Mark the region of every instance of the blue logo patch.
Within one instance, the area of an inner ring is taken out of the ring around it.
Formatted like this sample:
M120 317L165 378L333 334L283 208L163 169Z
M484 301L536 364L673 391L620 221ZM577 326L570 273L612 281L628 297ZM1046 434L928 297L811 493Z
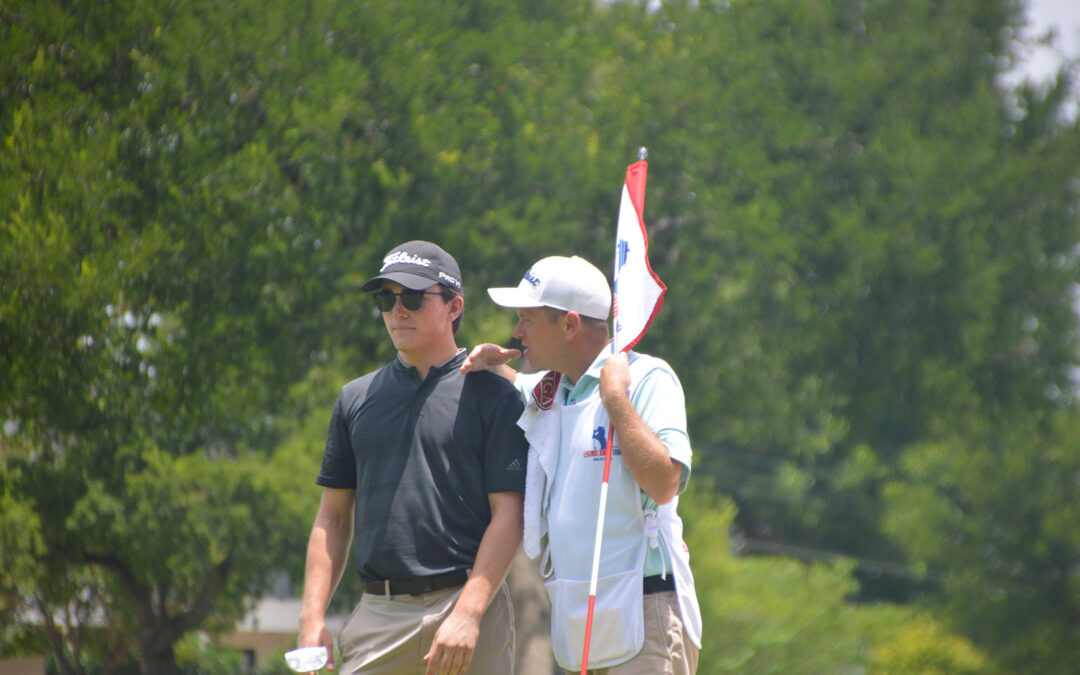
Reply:
M533 273L531 269L526 272L524 276L524 280L527 281L534 287L538 286L540 284L540 280Z
M607 427L603 426L599 426L594 429L592 436L593 448L584 453L583 458L604 461L607 445ZM612 453L613 457L621 454L621 450L616 447L612 447Z

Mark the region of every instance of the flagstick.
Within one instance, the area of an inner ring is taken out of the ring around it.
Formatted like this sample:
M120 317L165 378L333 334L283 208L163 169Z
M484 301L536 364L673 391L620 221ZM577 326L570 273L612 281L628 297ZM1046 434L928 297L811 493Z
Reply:
M610 470L613 451L613 427L609 422L605 455L605 459L597 521L596 534L594 542L594 553L591 572L589 598L581 675L587 675L589 653L595 601L597 590L598 572L602 545L603 525L605 519ZM614 353L615 346L613 341L612 345Z
M614 430L609 421L603 476L601 488L590 582L590 589L583 652L581 675L587 675L589 655L600 559L611 463L612 459ZM613 318L616 323L619 318L618 283L618 272L619 268L618 251L616 251L615 272L614 278L615 288L613 307ZM613 330L612 355L619 353L619 330ZM651 321L651 316L642 331L625 345L624 349L630 349L644 333ZM643 204L644 194L644 174L641 174L639 208ZM646 147L641 147L638 152L638 162L645 162L647 155ZM644 225L639 211L638 218L643 233ZM656 305L654 309L658 309L660 305Z

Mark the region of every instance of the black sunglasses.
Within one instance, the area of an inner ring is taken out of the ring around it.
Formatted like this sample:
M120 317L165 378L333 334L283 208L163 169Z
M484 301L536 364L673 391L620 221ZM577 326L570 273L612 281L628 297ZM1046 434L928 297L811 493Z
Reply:
M372 297L378 310L382 312L390 312L393 308L398 297L400 297L402 304L406 310L413 311L419 310L422 305L424 296L427 295L442 295L442 293L429 291L406 289L399 293L395 293L387 289L383 289L372 293Z

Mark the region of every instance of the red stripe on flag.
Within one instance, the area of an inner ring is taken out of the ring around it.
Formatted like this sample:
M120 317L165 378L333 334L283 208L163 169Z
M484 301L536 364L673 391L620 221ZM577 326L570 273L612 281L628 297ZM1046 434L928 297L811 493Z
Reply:
M639 221L643 223L643 212L647 174L647 162L643 161L639 161L630 165L627 169L625 181L629 196L635 208Z

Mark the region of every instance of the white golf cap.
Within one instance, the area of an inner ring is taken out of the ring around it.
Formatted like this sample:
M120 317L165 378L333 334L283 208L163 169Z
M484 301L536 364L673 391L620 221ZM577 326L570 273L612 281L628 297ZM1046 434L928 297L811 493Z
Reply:
M575 312L583 316L604 320L608 318L611 305L611 291L606 278L602 272L588 261L580 257L551 256L539 260L527 271L517 287L488 288L487 292L493 301L500 306L515 308L546 307Z

